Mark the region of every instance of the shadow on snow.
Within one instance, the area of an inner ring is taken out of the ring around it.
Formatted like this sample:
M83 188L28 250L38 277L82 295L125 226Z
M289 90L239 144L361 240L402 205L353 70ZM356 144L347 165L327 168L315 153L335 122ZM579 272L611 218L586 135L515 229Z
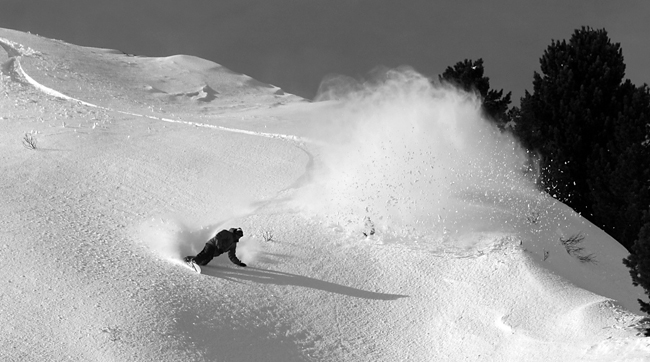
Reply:
M247 281L264 284L287 285L300 286L353 297L365 299L382 300L396 300L407 296L403 295L380 293L367 291L338 284L298 275L282 272L251 267L241 268L233 269L235 268L211 265L202 266L202 274L220 278L231 281Z

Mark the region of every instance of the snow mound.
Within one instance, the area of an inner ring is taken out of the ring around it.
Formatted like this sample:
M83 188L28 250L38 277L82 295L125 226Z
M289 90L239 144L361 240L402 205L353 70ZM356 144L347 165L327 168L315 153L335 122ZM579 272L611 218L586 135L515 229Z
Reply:
M217 98L218 92L213 89L208 85L204 85L204 86L197 90L193 92L184 93L180 94L176 94L173 96L180 96L187 97L198 102L209 102Z
M157 88L150 85L145 85L144 88L147 92L154 93L154 94L157 93L167 94L167 93Z
M154 58L159 64L182 69L203 73L206 72L223 72L236 75L239 74L215 62L198 57L189 55L173 55L173 56Z

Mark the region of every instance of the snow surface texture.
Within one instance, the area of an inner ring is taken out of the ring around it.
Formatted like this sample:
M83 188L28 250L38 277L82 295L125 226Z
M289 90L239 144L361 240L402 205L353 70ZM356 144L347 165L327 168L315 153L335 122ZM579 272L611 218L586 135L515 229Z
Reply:
M0 165L0 246L4 260L0 265L0 361L638 361L649 360L650 342L641 335L637 301L644 293L633 285L620 260L628 254L618 243L565 206L532 187L535 169L513 139L494 130L481 116L474 97L442 86L435 87L410 69L389 70L370 82L330 81L322 89L320 102L310 103L205 60L187 56L159 58L134 57L117 51L82 47L10 30L0 30L2 72L0 82ZM197 252L216 231L241 226L245 233L237 254L250 268L237 268L223 256L214 260L198 275L179 265L180 257ZM561 241L578 235L587 261L568 254ZM38 140L36 150L25 149L20 142L27 132ZM369 219L377 233L365 238Z

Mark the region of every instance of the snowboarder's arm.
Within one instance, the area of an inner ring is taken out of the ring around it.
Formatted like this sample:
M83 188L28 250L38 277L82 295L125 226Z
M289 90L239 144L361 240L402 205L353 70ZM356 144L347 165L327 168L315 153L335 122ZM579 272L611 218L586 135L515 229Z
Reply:
M247 266L239 260L236 255L236 245L235 245L229 250L228 255L228 256L231 262L236 265L243 267Z

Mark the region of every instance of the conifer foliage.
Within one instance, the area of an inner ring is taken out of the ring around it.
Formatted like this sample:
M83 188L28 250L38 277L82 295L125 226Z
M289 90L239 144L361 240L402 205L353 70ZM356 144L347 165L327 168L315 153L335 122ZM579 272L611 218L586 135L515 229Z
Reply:
M646 295L650 296L650 208L646 214L646 223L639 233L639 237L633 247L633 253L624 260L624 264L629 268L632 279L635 286L641 286L644 288ZM639 299L639 303L641 307L642 312L650 314L650 304Z
M635 284L641 285L650 296L650 216L642 217L650 204L650 94L647 84L639 87L624 79L625 65L620 45L610 41L606 31L584 27L575 31L569 41L553 41L540 60L541 73L534 73L533 93L526 92L518 111L514 132L528 149L538 153L541 159L540 185L551 195L564 202L602 228L633 253L624 262L629 268ZM643 311L650 313L650 304L640 301Z
M649 148L642 143L646 136L650 102L647 86L636 87L627 79L624 83L625 65L620 45L610 41L606 31L584 27L575 31L569 41L553 41L540 60L541 74L534 73L533 93L526 92L521 101L521 111L515 131L526 147L539 153L542 159L540 184L545 190L594 222L630 249L641 227L641 214L650 201L648 165Z
M592 163L588 172L590 177L587 181L591 192L592 208L595 221L630 250L643 224L642 215L650 203L650 148L646 140L649 134L647 128L650 123L650 93L647 86L636 87L628 80L619 89L617 100L618 112L612 119L611 134L605 144L594 145Z
M497 91L490 88L489 78L484 76L484 70L483 61L480 57L478 60L474 61L467 59L461 62L456 63L453 67L448 67L439 77L439 81L451 83L467 92L476 92L481 96L483 110L488 117L496 122L502 130L509 119L508 114L508 108L511 101L511 91L504 96L502 90Z

